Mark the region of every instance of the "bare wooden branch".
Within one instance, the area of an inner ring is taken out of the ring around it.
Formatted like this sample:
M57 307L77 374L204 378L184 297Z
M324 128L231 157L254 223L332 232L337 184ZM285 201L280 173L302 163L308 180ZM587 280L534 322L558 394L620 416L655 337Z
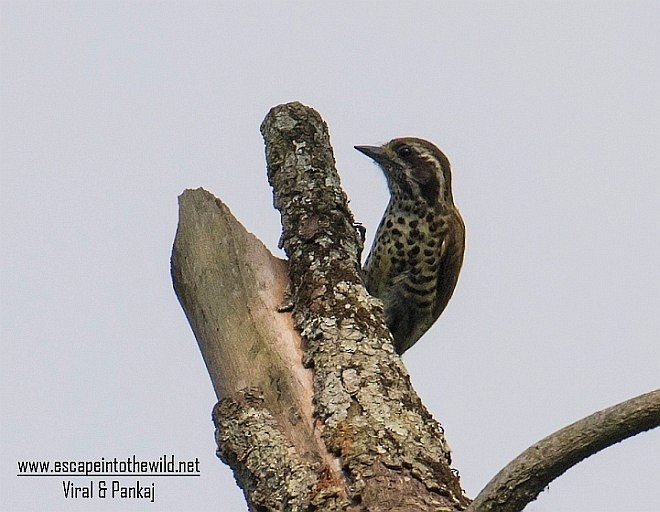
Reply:
M175 290L195 335L219 400L214 410L219 456L231 465L248 501L255 509L276 510L284 503L288 510L305 510L312 504L344 503L343 478L334 457L329 454L313 429L311 371L303 368L299 337L293 328L291 314L277 312L288 280L286 263L276 258L234 218L222 202L203 189L185 191L179 198L179 223L172 253L172 274Z
M225 204L203 189L185 191L179 198L179 222L172 253L172 273L175 290L198 341L218 398L224 397L247 387L267 387L252 379L265 378L254 370L260 366L252 363L266 357L270 362L273 343L279 343L289 351L299 349L291 358L300 358L299 341L292 327L291 316L277 313L276 308L284 293L288 280L286 262L276 258L235 219ZM310 372L303 377L312 379Z
M644 431L660 426L660 389L639 396L593 414L570 425L543 439L526 450L496 475L481 492L468 509L469 512L519 512L540 493L550 482L584 459L605 448Z

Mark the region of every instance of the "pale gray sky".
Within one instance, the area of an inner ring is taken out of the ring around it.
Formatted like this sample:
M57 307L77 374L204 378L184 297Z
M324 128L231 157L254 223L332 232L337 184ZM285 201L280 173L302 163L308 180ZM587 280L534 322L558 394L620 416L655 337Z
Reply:
M341 177L357 219L373 233L387 201L386 183L374 165L351 146L381 143L399 135L429 138L443 149L453 163L455 198L467 224L468 244L465 265L454 298L437 324L404 358L417 391L446 431L466 492L473 497L501 466L538 439L596 410L659 387L660 134L658 2L331 2L32 2L3 0L0 6L0 78L2 194L2 332L0 510L240 511L247 509L229 470L215 458L211 412L214 396L201 356L170 285L169 257L177 221L177 196L183 189L203 186L223 199L243 223L277 253L279 222L267 183L259 124L272 105L297 99L318 109L328 123ZM660 431L638 436L587 460L553 483L528 510L533 512L660 511ZM200 478L156 478L156 502L64 499L61 478L17 478L18 460L82 460L131 456L150 460L171 453L182 459L200 458Z

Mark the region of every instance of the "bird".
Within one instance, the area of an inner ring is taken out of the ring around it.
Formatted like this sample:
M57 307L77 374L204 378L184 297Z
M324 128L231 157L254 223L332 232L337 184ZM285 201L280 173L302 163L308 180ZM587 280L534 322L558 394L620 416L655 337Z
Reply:
M453 199L450 162L443 152L431 142L418 138L396 138L381 146L353 146L360 152L372 159L381 169L387 181L390 199L374 237L373 244L363 267L364 284L369 294L383 301L385 321L393 337L395 352L401 355L413 346L432 325L445 309L455 289L463 262L465 247L465 225Z

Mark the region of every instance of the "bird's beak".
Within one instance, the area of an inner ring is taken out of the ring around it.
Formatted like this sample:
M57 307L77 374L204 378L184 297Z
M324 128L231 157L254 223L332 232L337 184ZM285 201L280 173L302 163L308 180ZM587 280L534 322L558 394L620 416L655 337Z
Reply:
M355 149L369 157L378 163L382 163L388 159L387 154L383 148L378 146L354 146Z

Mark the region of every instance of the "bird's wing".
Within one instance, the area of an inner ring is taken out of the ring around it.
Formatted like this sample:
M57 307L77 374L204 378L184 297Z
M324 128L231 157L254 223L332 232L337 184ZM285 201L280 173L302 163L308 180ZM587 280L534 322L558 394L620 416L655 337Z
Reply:
M458 212L454 211L445 218L445 223L446 229L443 235L443 241L439 248L439 252L438 256L439 260L437 291L433 311L436 318L440 315L447 305L454 291L463 260L465 239L465 230L463 222Z

